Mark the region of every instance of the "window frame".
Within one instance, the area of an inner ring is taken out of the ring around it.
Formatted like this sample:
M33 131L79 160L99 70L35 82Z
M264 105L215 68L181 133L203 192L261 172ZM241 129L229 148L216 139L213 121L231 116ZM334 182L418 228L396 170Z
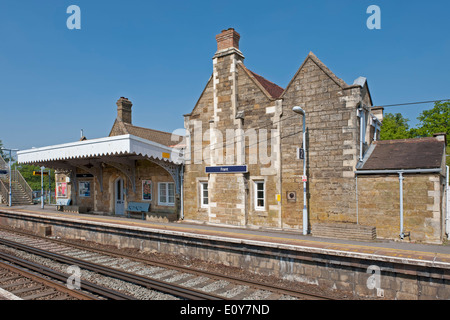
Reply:
M254 198L253 196L254 204L254 210L257 211L266 211L266 184L264 180L255 180L253 181L254 193ZM262 183L263 189L262 188L263 196L262 198L258 197L258 192L262 190L260 190L258 189L258 185ZM258 203L259 198L260 200L261 198L263 202L263 206L259 206Z
M199 182L200 186L200 207L203 208L208 208L209 206L209 193L208 182L206 181L201 181ZM204 194L205 190L207 193L207 198L206 196L207 202L207 204L204 204L204 200L205 198ZM207 186L206 191L205 189L205 185Z
M175 183L173 182L158 182L158 205L165 206L174 206L175 204L175 200L176 196L175 191ZM165 197L166 201L164 202L161 201L161 186L164 185L165 187ZM169 185L172 185L173 187L173 202L170 202L169 200L170 198Z

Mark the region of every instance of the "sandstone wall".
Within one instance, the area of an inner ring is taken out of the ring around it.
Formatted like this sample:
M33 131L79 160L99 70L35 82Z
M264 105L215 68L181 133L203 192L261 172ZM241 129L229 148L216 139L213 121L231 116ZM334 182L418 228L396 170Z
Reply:
M441 200L441 179L439 174L404 174L403 187L403 203L404 231L411 233L408 240L420 242L440 243L444 232L442 223ZM359 222L364 225L369 225L376 226L378 238L398 239L400 232L400 196L399 179L398 175L358 175L358 212Z
M359 119L357 115L357 105L362 98L360 87L348 87L324 68L315 58L308 57L290 84L283 97L283 113L281 149L282 159L282 187L283 201L282 218L284 227L299 228L302 224L303 192L303 186L301 178L303 173L303 160L296 160L296 149L302 145L302 116L295 114L292 110L292 106L300 106L306 111L307 143L308 202L310 223L321 222L353 222L355 218L355 190L354 171L359 157ZM297 197L296 202L288 202L285 195L289 192L295 192Z

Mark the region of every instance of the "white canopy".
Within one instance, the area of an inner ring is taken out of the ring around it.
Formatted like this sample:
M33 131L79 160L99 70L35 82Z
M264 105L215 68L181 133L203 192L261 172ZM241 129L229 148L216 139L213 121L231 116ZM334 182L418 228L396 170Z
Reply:
M29 163L41 163L74 159L80 159L94 157L122 155L137 155L165 161L169 161L175 164L182 164L182 159L179 155L179 150L129 134L116 136L80 141L64 144L49 146L18 151L18 163L28 164Z

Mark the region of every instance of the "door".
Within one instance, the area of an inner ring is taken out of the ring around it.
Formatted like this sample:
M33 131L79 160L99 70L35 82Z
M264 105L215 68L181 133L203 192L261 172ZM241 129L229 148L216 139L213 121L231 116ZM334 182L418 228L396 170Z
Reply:
M123 180L122 178L118 178L115 182L115 214L118 215L124 215L124 197L123 184Z

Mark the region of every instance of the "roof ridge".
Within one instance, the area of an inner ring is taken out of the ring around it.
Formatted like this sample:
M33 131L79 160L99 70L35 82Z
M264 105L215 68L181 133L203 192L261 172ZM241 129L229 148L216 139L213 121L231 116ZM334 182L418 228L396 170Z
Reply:
M427 141L444 142L438 140L434 137L420 137L416 138L412 138L398 139L380 140L373 142L377 144L381 143L388 144L410 142Z
M252 74L261 78L268 82L271 82L269 83L273 84L283 90L284 90L284 89L273 82L262 76L256 73L249 69L249 70Z
M347 89L353 87L348 85L345 81L340 78L330 69L311 51L310 51L307 56L304 60L303 62L297 70L284 90L284 92L279 97L283 97L294 81L297 76L304 67L307 61L310 59L312 60L314 64L315 64L332 80L340 87L343 89Z
M284 91L284 89L273 82L254 72L249 69L242 63L240 63L240 64L249 75L259 84L269 97L273 98L274 99L278 99Z
M143 127L130 124L124 122L122 123L126 126L130 126L135 128L142 129L150 131L157 132L165 134L173 135L177 136L182 137L182 136L172 133L164 131L148 128Z

